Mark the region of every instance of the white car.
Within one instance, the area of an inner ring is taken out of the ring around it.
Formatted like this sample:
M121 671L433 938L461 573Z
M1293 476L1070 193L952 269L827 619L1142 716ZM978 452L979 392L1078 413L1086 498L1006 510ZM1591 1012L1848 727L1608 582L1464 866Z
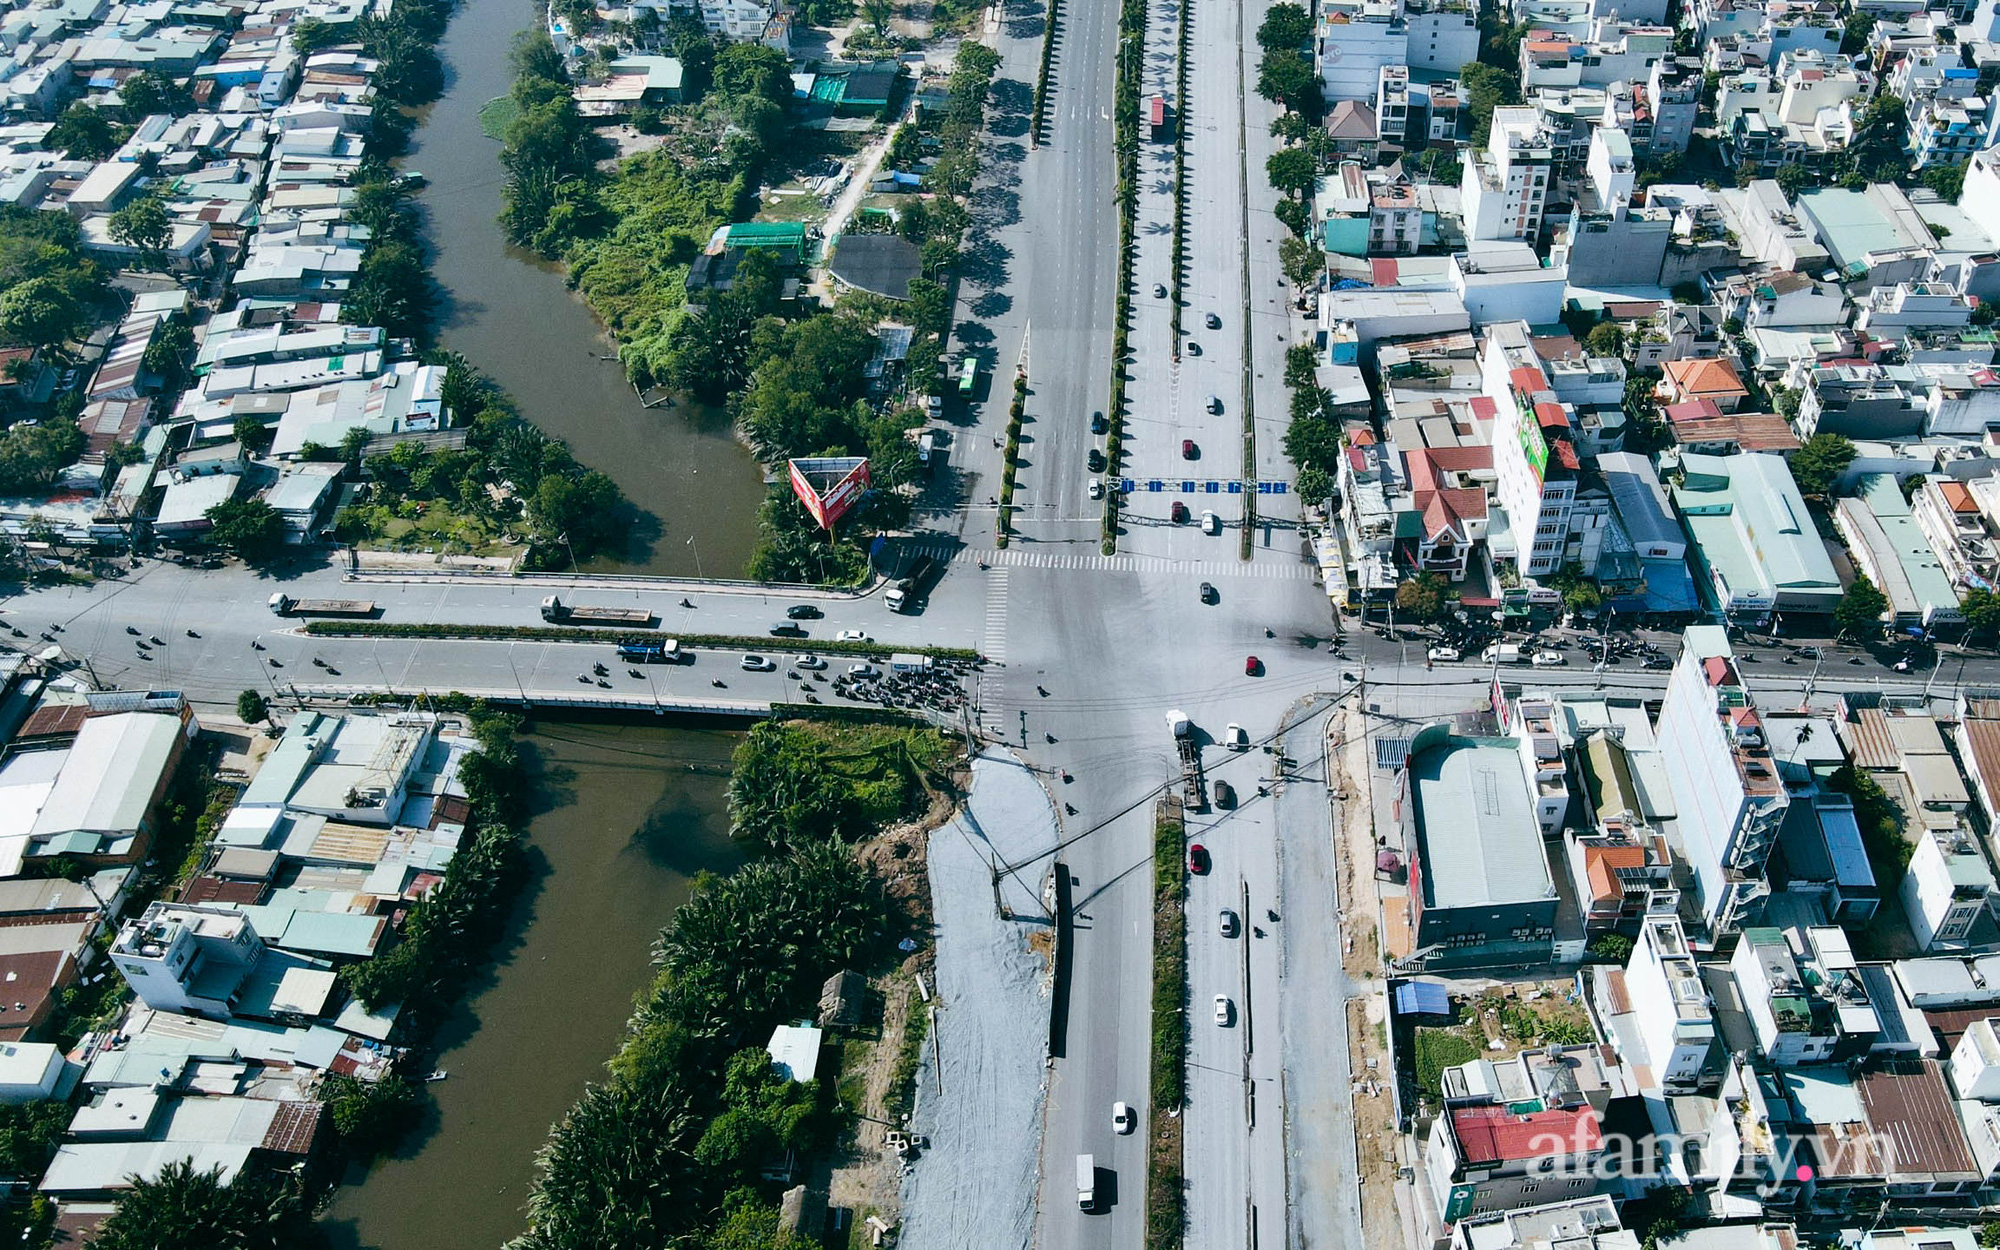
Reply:
M1435 662L1455 662L1462 660L1462 654L1459 649L1447 646L1431 647L1427 653L1428 659Z
M1534 653L1531 660L1532 665L1538 667L1557 667L1566 665L1567 661L1566 657L1563 653L1552 650L1545 650Z
M826 661L812 654L805 654L799 656L795 662L797 668L809 671L824 670L827 666Z
M775 671L777 666L774 662L763 656L752 654L745 654L740 661L740 666L744 671L759 672Z
M1090 499L1095 500L1102 499L1105 492L1104 483L1099 479L1090 479L1088 486L1088 495Z
M1136 1119L1129 1105L1120 1101L1114 1103L1113 1114L1113 1124L1114 1132L1120 1135L1126 1135L1132 1132L1136 1123Z
M847 672L849 676L857 678L872 678L880 675L880 670L870 663L864 662L848 666Z
M1246 751L1249 745L1246 732L1239 724L1231 723L1226 726L1222 742L1231 750L1236 751Z
M847 629L839 631L836 635L836 641L845 642L863 642L868 641L865 631L857 629Z
M1227 995L1216 995L1214 999L1214 1016L1216 1024L1220 1027L1227 1027L1231 1024L1233 1017L1233 1005Z
M1221 525L1219 518L1212 510L1204 510L1201 515L1201 527L1204 533L1211 535L1216 535L1220 533Z

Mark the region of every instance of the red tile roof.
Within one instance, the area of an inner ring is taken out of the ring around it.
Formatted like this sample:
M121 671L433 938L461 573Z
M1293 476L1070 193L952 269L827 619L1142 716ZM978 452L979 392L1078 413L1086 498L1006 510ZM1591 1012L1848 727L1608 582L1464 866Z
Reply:
M1544 401L1533 405L1538 423L1545 429L1568 429L1567 417L1560 403Z
M1510 381L1515 389L1525 394L1531 394L1549 389L1546 379L1540 370L1529 366L1522 366L1512 370L1509 375Z
M1728 361L1717 358L1691 358L1666 363L1664 367L1667 377L1685 398L1693 399L1708 396L1742 397L1748 395L1734 367Z
M1370 261L1372 284L1377 287L1394 286L1398 280L1399 268L1395 259L1376 259Z
M1470 409L1476 419L1491 421L1497 414L1497 406L1491 397L1483 395L1473 397L1470 401Z
M1587 1106L1573 1110L1553 1110L1525 1115L1513 1115L1503 1106L1475 1106L1452 1111L1452 1124L1465 1164L1474 1165L1530 1159L1553 1155L1586 1154L1595 1151L1601 1144L1600 1116L1596 1109Z
M1636 846L1601 847L1593 846L1583 850L1587 877L1591 886L1592 898L1596 900L1617 899L1623 897L1623 888L1616 876L1617 870L1644 868L1647 857L1644 848Z

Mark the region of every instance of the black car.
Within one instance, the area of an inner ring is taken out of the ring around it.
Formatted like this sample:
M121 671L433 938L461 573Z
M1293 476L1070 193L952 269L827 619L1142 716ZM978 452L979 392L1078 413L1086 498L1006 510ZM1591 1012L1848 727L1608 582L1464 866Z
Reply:
M1673 668L1674 661L1664 656L1652 656L1645 660L1643 667L1649 670L1669 670Z
M1090 426L1092 434L1097 435L1105 434L1108 430L1108 420L1100 410L1092 413Z
M823 615L822 610L812 605L804 604L790 606L787 611L787 618L795 620L820 619Z
M807 635L807 631L801 626L795 622L789 620L773 624L768 632L772 636L795 637L803 637Z
M1096 448L1091 448L1088 454L1088 467L1091 472L1100 472L1104 470L1107 462L1103 450Z

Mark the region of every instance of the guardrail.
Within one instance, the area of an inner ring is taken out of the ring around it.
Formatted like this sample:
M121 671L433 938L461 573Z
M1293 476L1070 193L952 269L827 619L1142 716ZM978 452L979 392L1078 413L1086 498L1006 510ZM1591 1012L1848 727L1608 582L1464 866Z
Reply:
M453 690L441 691L417 687L341 685L293 685L286 688L294 700L352 705L358 702L374 703L384 698L422 703L431 702L458 704L467 699L527 708L556 707L585 710L650 712L657 715L676 714L720 715L735 718L759 718L772 715L776 706L770 701L636 697L596 693L528 692L522 689Z
M371 583L426 582L504 583L552 587L624 587L665 590L676 589L766 593L797 596L860 597L872 591L884 578L873 571L866 581L851 587L829 587L800 583L764 582L749 580L669 577L635 574L564 574L547 572L519 573L484 572L465 570L365 570L343 573L342 581Z

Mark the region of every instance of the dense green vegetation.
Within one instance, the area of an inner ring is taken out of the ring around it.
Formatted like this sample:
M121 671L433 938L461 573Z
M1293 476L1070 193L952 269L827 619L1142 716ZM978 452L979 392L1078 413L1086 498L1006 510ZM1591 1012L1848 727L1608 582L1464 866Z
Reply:
M448 550L473 552L511 535L527 542L530 567L562 567L623 546L628 538L632 510L608 475L582 467L565 445L519 417L505 396L457 353L441 352L429 358L447 369L443 398L456 426L468 429L464 449L434 448L409 440L362 462L373 483L365 497L337 514L336 535L347 543L439 542ZM346 459L358 458L365 435L342 450Z
M978 168L975 142L997 56L982 44L962 44L942 116L924 123L938 141L939 159L927 177L936 197L904 206L896 229L919 248L923 269L906 304L852 296L836 312L789 322L779 315L783 276L771 255L754 251L739 265L729 291L705 294L701 306L686 303L686 270L717 227L749 216L763 170L788 142L785 108L792 90L785 56L755 44L715 44L696 22L676 17L666 27L666 41L691 72L688 102L660 119L666 142L601 171L602 141L576 110L565 65L540 31L528 33L519 45L503 161L508 174L503 226L512 240L569 263L570 280L620 340L620 359L637 385L665 383L706 403L727 405L766 462L811 455L868 455L874 491L842 527L859 536L906 521L908 508L896 489L915 478L915 454L906 434L923 419L913 407L869 403L861 370L876 350L875 328L887 315L909 320L918 330L906 363L908 392L922 395L936 385L940 347L950 319L943 273L955 262L969 218L961 203ZM861 547L833 542L782 489L762 507L750 575L765 580L852 584L868 569ZM914 163L923 146L907 126L891 150L891 165Z
M386 165L374 160L364 165L354 185L355 199L348 220L368 228L371 235L359 270L341 305L341 320L347 324L381 326L389 337L408 337L423 341L430 333L435 296L420 235L420 221L409 194Z
M514 824L521 816L525 782L514 736L518 724L511 718L481 709L470 720L481 750L468 754L460 765L460 779L466 790L471 813L469 834L448 864L443 880L408 914L397 943L371 959L342 969L341 981L369 1011L401 1002L413 1013L443 1012L465 983L465 971L483 955L506 917L503 903L516 882L520 868L520 847Z
M0 495L19 493L48 486L62 469L73 463L84 448L87 438L73 420L58 417L35 425L16 424L0 436Z
M111 308L104 272L82 252L78 222L67 214L41 212L12 205L0 205L0 293L0 339L10 344L55 350L84 331Z
M277 558L284 550L285 528L283 520L269 504L259 499L230 499L210 507L204 515L212 524L207 536L210 542L253 565L267 564Z
M864 837L881 825L918 814L927 794L927 779L944 767L953 749L937 731L773 721L757 724L734 754L729 796L732 835L767 850L782 850L831 838L844 841Z
M153 1179L138 1179L117 1198L115 1210L89 1244L96 1250L286 1250L311 1242L311 1216L297 1193L295 1178L249 1167L224 1184L219 1167L197 1172L188 1159L169 1163Z
M1789 467L1801 494L1810 497L1824 497L1832 490L1834 483L1858 455L1858 449L1851 441L1838 434L1825 433L1812 435L1789 459Z
M529 1203L529 1231L512 1244L514 1250L645 1250L683 1244L776 1250L774 1189L755 1180L758 1168L779 1146L808 1150L827 1140L836 1126L829 1093L816 1085L782 1083L757 1043L774 1024L811 1013L821 983L835 971L879 962L896 936L897 918L872 873L835 842L816 842L749 865L726 879L703 873L655 947L658 977L641 1002L605 1083L591 1087L553 1129Z

